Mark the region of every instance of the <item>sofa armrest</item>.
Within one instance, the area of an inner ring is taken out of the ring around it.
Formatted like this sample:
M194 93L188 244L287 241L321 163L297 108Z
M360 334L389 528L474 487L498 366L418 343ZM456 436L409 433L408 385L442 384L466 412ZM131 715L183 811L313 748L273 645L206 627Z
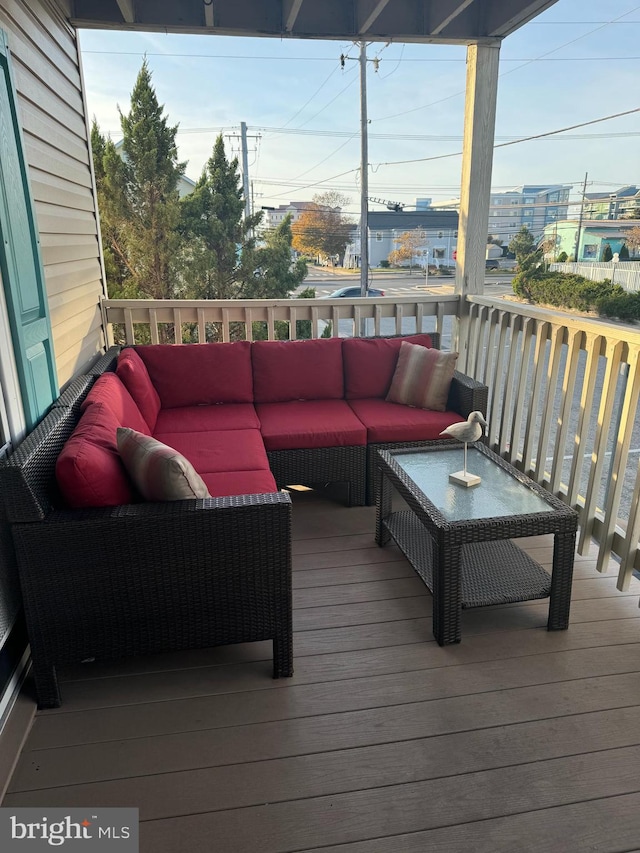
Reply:
M61 702L55 667L88 659L108 659L173 650L270 639L274 644L274 676L292 675L291 580L291 501L285 492L81 510L53 510L42 521L12 525L33 660L39 707L55 707Z
M457 371L455 371L448 398L447 408L456 412L466 418L472 411L479 411L486 417L488 401L488 387L482 383Z

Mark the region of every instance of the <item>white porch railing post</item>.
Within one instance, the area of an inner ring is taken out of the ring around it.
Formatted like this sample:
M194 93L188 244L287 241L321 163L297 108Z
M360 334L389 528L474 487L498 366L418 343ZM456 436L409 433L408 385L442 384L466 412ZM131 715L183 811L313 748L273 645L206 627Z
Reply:
M457 250L455 292L460 295L481 294L484 288L485 263L493 153L500 42L492 44L470 44L467 49L467 68L460 203ZM461 370L467 366L468 316L461 310L457 332L457 347L460 354Z

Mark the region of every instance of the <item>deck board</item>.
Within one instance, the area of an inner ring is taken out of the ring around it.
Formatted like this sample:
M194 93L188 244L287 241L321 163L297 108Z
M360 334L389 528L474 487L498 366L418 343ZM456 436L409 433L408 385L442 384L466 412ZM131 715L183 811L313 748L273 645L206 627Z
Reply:
M615 590L615 566L606 574L597 573L594 555L576 556L570 630L546 632L547 600L463 611L461 644L440 648L431 634L431 596L394 545L379 549L373 541L374 509L346 509L330 495L304 492L294 495L294 678L271 679L271 644L264 642L69 667L63 674L63 707L38 713L3 802L6 806L138 806L141 813L141 851L175 853L321 851L328 853L400 853L537 850L634 850L640 836L640 615L637 580L624 595ZM550 537L532 537L517 543L549 569L553 551Z

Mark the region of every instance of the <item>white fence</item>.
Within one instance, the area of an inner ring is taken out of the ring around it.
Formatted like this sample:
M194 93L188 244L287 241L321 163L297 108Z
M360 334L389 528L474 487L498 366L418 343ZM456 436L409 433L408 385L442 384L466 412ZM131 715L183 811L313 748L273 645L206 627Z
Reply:
M602 281L608 279L619 285L628 291L640 292L640 262L625 262L616 263L610 262L553 263L549 265L549 270L567 273L575 273L593 281Z
M479 296L469 296L465 304L468 308L466 365L460 368L489 385L488 419L490 447L580 512L579 550L585 554L592 536L599 544L598 569L603 570L612 555L620 560L618 589L627 589L632 571L640 569L640 465L640 333L627 326L610 324L534 307L510 305Z

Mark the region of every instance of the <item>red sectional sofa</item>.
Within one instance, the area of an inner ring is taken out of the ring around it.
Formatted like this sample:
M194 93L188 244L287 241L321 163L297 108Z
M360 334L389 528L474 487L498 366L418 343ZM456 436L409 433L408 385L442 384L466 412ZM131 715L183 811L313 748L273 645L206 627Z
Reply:
M350 506L373 502L373 469L377 447L410 446L437 439L445 426L464 419L473 408L486 409L486 388L457 373L452 385L452 406L445 411L429 411L386 401L402 340L431 347L433 336L422 334L402 338L340 339L277 342L271 341L225 343L201 346L146 345L122 350L114 373L101 375L82 403L83 414L76 433L58 461L58 481L68 504L75 507L131 503L137 496L118 458L114 423L150 435L184 455L199 473L213 497L275 492L286 484L347 482ZM98 475L101 470L110 472L106 478Z
M291 676L293 669L291 601L291 502L282 485L348 482L350 504L372 501L375 448L413 445L436 439L444 427L478 409L486 412L486 387L456 372L446 412L429 412L385 401L402 341L438 346L437 334L399 338L238 343L179 346L152 345L110 350L87 375L75 379L32 433L0 465L0 497L4 523L11 532L23 596L39 707L55 707L61 702L56 667L70 663L232 643L273 640L274 676ZM121 461L115 434L120 426L155 438L183 454L203 480L210 496L161 502L142 501Z

